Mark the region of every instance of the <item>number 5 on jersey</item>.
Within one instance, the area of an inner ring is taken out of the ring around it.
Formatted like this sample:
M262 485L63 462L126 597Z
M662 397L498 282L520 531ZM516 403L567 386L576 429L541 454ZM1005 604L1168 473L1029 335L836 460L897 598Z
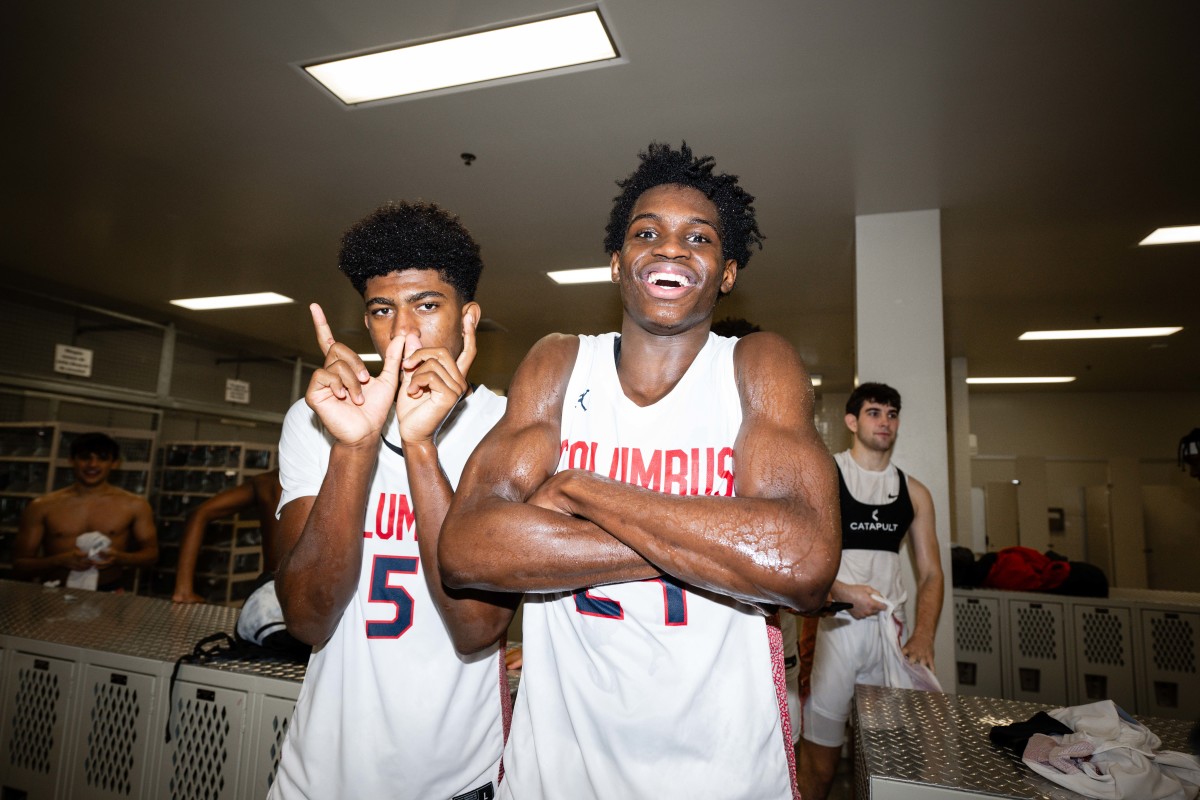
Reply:
M366 626L366 638L399 638L411 627L413 620L413 598L403 587L388 585L392 574L417 574L419 559L412 557L374 556L370 576L369 602L389 604L393 607L392 619L387 621L367 621Z

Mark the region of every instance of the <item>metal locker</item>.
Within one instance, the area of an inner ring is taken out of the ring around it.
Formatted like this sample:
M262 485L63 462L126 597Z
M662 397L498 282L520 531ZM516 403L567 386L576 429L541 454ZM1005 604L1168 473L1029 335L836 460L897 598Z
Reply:
M1003 676L1001 609L999 599L987 597L975 597L956 594L954 598L954 623L957 675L957 692L961 694L992 697L1004 697Z
M50 798L58 796L63 767L65 744L71 732L69 724L73 719L71 704L76 666L75 662L27 652L10 652L6 666L4 714L0 734L0 773L3 777L0 791L6 796L20 797L23 792L31 798Z
M295 699L269 695L264 695L254 728L251 732L250 779L247 796L251 798L265 798L275 779L279 766L283 743L288 731L296 703Z
M67 795L73 800L111 800L154 796L150 782L154 773L151 752L154 731L156 676L94 664L87 664L82 677L83 694L80 706L80 725L76 728Z
M1068 702L1066 667L1069 657L1065 635L1064 608L1063 603L1010 599L1008 603L1008 664L1007 679L1008 696L1013 699L1065 706Z
M1075 663L1070 675L1070 703L1079 705L1110 699L1130 713L1138 713L1131 613L1128 607L1109 605L1096 605L1074 601L1072 611Z
M207 800L234 800L237 796L243 760L243 740L246 720L247 692L201 684L180 679L176 684L170 700L169 729L172 737L163 750L159 780L161 787L159 796L167 800L191 800L198 797Z
M1200 613L1162 608L1141 608L1142 649L1139 712L1147 715L1172 718L1194 719L1200 704Z

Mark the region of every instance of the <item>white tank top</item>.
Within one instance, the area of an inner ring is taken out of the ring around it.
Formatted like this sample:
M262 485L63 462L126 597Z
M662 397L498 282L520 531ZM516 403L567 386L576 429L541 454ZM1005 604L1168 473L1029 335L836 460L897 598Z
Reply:
M757 610L732 599L668 581L652 580L594 587L575 593L527 595L523 621L523 674L504 762L500 798L563 800L691 797L769 800L793 797L794 773L790 735L785 732L786 694L778 628L773 628L774 654L765 617ZM581 337L578 357L567 387L561 429L560 470L579 467L665 493L733 496L734 445L743 415L732 362L736 340L713 335L675 388L658 403L640 408L622 393L613 356L615 333Z
M903 605L907 598L901 575L899 554L887 551L856 549L843 550L837 580L843 583L872 586L896 605L896 616L903 618ZM850 449L837 453L834 457L852 497L862 503L870 505L885 505L894 501L898 494L900 474L895 465L890 463L884 470L874 471L863 468L853 459ZM842 617L851 618L848 612L839 612Z

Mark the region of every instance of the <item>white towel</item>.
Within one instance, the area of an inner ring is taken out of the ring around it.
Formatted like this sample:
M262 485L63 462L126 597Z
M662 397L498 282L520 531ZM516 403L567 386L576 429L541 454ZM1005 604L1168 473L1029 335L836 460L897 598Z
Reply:
M77 548L85 552L92 562L100 561L111 545L111 538L96 530L78 535L75 543ZM73 570L69 572L66 582L66 587L95 591L98 585L99 572L94 566L84 570Z
M882 650L885 680L887 687L939 692L943 690L935 674L925 665L912 662L904 656L900 639L904 625L895 615L895 604L877 593L873 598L885 604L886 608L878 613L878 628L882 641Z

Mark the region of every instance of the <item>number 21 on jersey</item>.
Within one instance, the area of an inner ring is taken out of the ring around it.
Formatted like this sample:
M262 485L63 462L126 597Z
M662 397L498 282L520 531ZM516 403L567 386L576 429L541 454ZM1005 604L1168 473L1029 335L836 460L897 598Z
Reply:
M682 587L668 579L658 578L647 582L659 582L663 586L664 614L664 624L668 626L682 626L687 624L686 592ZM620 602L612 599L593 596L587 590L574 593L574 600L578 613L588 616L619 620L624 620L624 610Z

